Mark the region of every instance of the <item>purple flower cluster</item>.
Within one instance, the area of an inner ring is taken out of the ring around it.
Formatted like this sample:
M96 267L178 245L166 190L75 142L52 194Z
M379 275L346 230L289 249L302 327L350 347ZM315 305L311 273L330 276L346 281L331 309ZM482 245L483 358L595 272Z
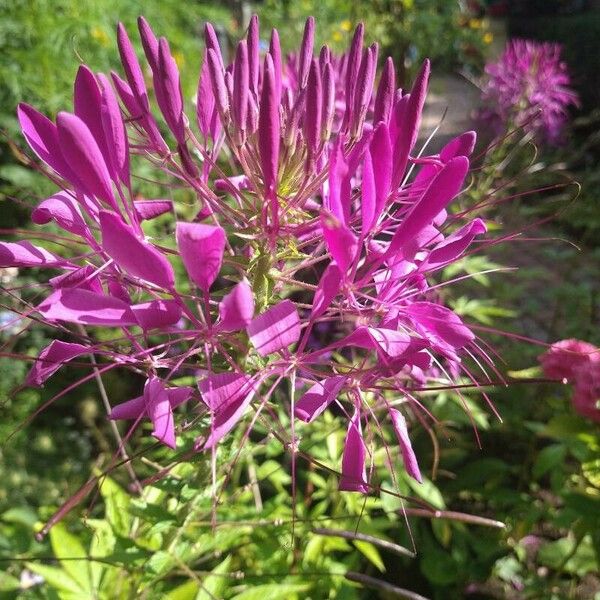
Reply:
M563 131L569 117L568 108L579 104L577 93L570 87L570 79L567 66L561 59L561 45L553 43L541 43L529 40L516 39L509 42L499 60L486 65L485 70L487 77L483 90L482 97L485 107L481 112L481 119L490 123L499 135L509 127L523 127L527 132L531 132L539 142L554 145L562 141Z
M467 353L478 366L492 363L467 325L441 301L441 269L458 260L486 227L481 219L462 221L445 210L464 185L476 136L470 131L449 142L439 154L422 156L415 151L430 69L425 61L410 91L397 90L393 63L389 58L375 87L378 45L363 46L363 27L359 24L347 54L334 56L326 45L314 56L314 20L308 19L298 54L282 57L277 31L272 31L268 53L260 57L258 19L254 17L231 65L225 66L213 26L206 25L204 58L199 79L195 119L185 112L178 68L165 38L158 39L142 17L138 26L161 119L154 115L143 69L122 24L117 32L124 75L104 76L81 65L74 84L74 112L60 112L54 122L24 103L17 110L23 134L58 191L32 211L34 224L56 223L68 250L60 256L27 240L0 243L0 267L32 267L57 272L46 282L47 297L22 311L74 341L54 341L42 351L27 378L27 385L40 386L67 361L90 355L97 375L114 368L128 369L146 378L142 395L111 408L111 419L150 420L155 438L173 449L177 446L178 406L192 402L205 418L196 419L196 450L213 449L251 411L250 428L290 380L288 402L295 419L309 423L334 404L348 423L339 489L368 493L367 463L374 456L363 435L366 428L379 435L386 420L394 429L407 473L422 481L407 429L417 411L427 413L413 391L434 376L451 383L453 376L473 377L460 358ZM132 166L143 160L167 174L176 185L191 190L197 201L197 217L187 222L171 199L138 199ZM147 222L166 213L174 216L169 235L151 240ZM198 387L176 387L173 379L193 369L198 375ZM297 447L293 425L290 448Z

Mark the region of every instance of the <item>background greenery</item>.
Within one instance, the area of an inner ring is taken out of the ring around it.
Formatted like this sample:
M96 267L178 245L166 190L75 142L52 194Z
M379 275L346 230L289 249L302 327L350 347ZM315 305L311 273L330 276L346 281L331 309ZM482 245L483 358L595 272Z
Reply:
M267 423L260 423L250 443L243 447L224 493L213 529L212 490L205 455L185 456L193 441L190 435L170 475L146 486L140 498L130 492L126 471L117 468L48 538L38 543L33 535L44 521L91 476L98 477L110 466L113 444L94 385L83 386L20 427L34 410L77 377L77 366L62 370L43 390L15 391L28 369L24 363L0 357L0 598L168 598L172 600L225 598L394 598L372 582L365 588L345 577L349 570L435 598L595 598L600 592L600 449L598 427L572 414L568 388L527 384L525 378L540 375L535 365L540 348L491 335L516 383L491 395L504 420L498 423L478 395L465 397L480 434L482 449L478 450L469 419L455 394L432 393L425 399L439 422L434 432L440 447L437 467L429 432L421 429L413 442L427 478L423 486L414 485L381 451L374 476L383 489L393 489L389 468L393 468L401 491L443 512L438 520L403 514L401 500L389 493L367 499L337 492L336 475L344 433L343 422L333 414L303 430L301 450L314 458L312 463L301 457L295 513L290 496L290 462ZM517 273L480 276L454 293L454 306L471 321L550 341L575 336L600 345L598 258L599 122L592 109L598 105L595 62L600 14L590 12L572 17L511 21L510 32L562 41L585 103L567 147L551 151L524 145L503 169L495 168L492 182L476 175L471 201L541 188L549 181L576 179L583 183L577 201L572 186L493 207L485 215L507 231L555 215L535 234L544 241L509 244L455 267L455 274L471 273L499 265L521 267ZM71 105L72 82L80 59L99 71L117 67L115 22L123 19L135 41L135 18L141 13L167 38L182 69L187 98L192 94L200 60L202 20L211 19L235 40L238 14L211 2L141 1L7 0L0 2L0 126L7 132L0 153L0 206L3 229L26 224L31 206L46 193L45 182L19 164L7 140L22 144L13 119L17 101L28 101L51 114ZM467 70L476 75L490 42L486 22L461 10L461 3L430 0L289 2L268 0L258 6L264 26L280 26L284 43L297 44L307 14L317 18L319 41L345 48L357 20L365 19L369 36L383 44L381 55L392 53L408 81L414 66L425 56L432 56L437 70ZM34 355L47 341L45 331L14 337L15 329L1 332L2 352ZM141 382L111 375L104 380L113 404L133 396ZM134 468L142 479L174 459L153 449L152 460L137 457ZM504 522L505 530L444 517L450 509ZM352 532L358 531L417 551L416 558L371 539L342 538L330 529ZM224 463L236 457L240 441L234 435L221 449ZM141 430L131 444L139 453L149 449L148 437ZM35 282L36 271L18 274L21 285ZM46 583L36 585L34 575L41 575ZM508 179L516 183L498 192ZM577 242L581 251L561 240Z

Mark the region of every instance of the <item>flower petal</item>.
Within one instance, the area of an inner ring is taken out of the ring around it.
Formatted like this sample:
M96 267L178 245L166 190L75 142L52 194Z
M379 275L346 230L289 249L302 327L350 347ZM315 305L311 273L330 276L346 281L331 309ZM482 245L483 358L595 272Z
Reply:
M140 326L145 330L156 328L165 328L174 325L180 320L182 313L182 309L180 305L173 300L166 300L161 299L133 305L132 304L131 309Z
M140 220L150 220L169 212L173 212L173 201L166 199L153 199L149 200L134 200L134 207L137 215Z
M68 262L46 250L27 241L21 241L19 242L0 242L0 268L11 267L60 267L68 264Z
M342 462L342 474L337 488L341 491L350 491L364 493L368 493L368 486L366 480L366 447L362 436L360 418L360 414L357 409L349 425L345 441Z
M314 384L300 399L295 405L295 409L294 413L297 418L305 422L309 423L316 419L327 407L330 403L334 401L347 380L345 376L334 376L323 380Z
M39 387L65 363L81 355L90 353L92 350L86 346L80 344L63 342L64 341L54 340L41 351L36 361L26 377L25 384L32 387Z
M204 291L208 292L215 280L221 268L226 238L224 230L218 226L196 223L188 223L178 222L176 228L176 238L179 251L186 270L191 280Z
M84 289L72 288L58 289L42 302L36 309L49 321L64 321L92 325L115 326L126 326L137 325L137 320L127 304L116 298L95 293Z
M152 434L155 438L174 450L176 446L174 419L171 404L166 390L162 382L157 377L151 377L147 382L144 391L144 399L148 416L152 422L154 427Z
M94 137L85 123L75 115L64 112L60 112L57 117L57 129L61 150L70 168L77 174L77 178L89 194L103 200L116 210L116 203L107 166L101 151Z
M390 408L389 411L395 433L399 442L405 468L408 474L421 484L422 478L417 459L412 447L408 433L406 421L403 415L396 409Z
M254 396L256 389L254 383L249 376L233 373L211 374L200 382L199 386L203 401L210 407L214 414L209 437L204 444L204 448L212 448L230 431L241 418L244 412Z
M45 224L53 220L63 229L77 235L86 237L89 233L87 226L81 214L79 207L71 195L64 191L60 191L40 203L32 213L32 221L37 224Z
M459 192L462 186L469 167L469 160L464 157L457 157L450 160L433 179L424 193L406 216L396 231L386 252L386 256L396 254L402 247L419 233L426 225L430 225L435 217L440 213Z
M286 348L297 341L300 336L300 319L294 303L286 299L273 306L254 319L246 328L251 342L260 355L264 356Z
M139 238L130 226L123 222L121 218L114 213L102 210L99 214L100 227L102 235L102 248L115 262L118 266L131 275L147 281L167 290L174 287L174 273L171 265L165 256L149 243Z
M228 332L240 331L249 325L254 315L254 299L251 287L247 281L243 280L234 286L234 287L223 299L219 304L219 322L217 326L219 331Z

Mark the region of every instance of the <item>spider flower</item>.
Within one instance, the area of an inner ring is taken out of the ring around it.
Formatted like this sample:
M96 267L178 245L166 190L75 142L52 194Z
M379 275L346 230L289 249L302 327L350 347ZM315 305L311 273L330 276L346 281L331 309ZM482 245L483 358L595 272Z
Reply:
M410 441L417 411L425 409L415 398L424 382L435 379L451 386L453 377L473 377L464 357L490 362L468 325L443 302L441 270L459 259L486 230L483 220L454 217L448 209L465 184L475 135L469 131L446 145L439 154L427 156L416 146L430 70L426 60L410 90L396 90L394 66L389 58L376 86L377 45L363 48L363 25L358 26L348 53L337 57L325 46L314 56L314 20L308 19L299 54L282 57L276 30L265 56L259 56L259 22L253 17L246 39L240 42L231 65L225 65L213 27L207 24L194 120L181 92L179 71L165 39L157 37L144 18L138 23L155 93L148 91L143 69L123 25L118 26L118 45L124 73L106 76L82 65L75 81L74 113L60 112L54 121L24 103L17 108L23 136L58 190L32 210L34 224L53 224L60 229L61 254L24 239L0 243L0 267L36 268L46 274L44 299L15 310L48 326L61 338L42 351L26 382L39 387L67 361L90 361L91 372L83 381L109 369L129 370L147 379L142 395L111 408L110 418L138 423L149 418L156 440L174 449L181 431L195 426L197 450L216 449L245 416L282 404L305 427L334 405L349 421L341 467L340 489L368 493L368 464L374 456L371 440L381 439L380 421L395 429L406 472L420 482L423 478ZM156 184L156 198L140 198L134 166L144 161L170 179L170 185ZM197 389L177 387L173 380L193 369L200 374ZM168 194L175 187L188 189L196 206L179 206ZM276 422L272 426L296 448L295 435ZM197 418L185 420L180 413L182 405L195 407ZM292 377L294 390L285 396L279 383Z
M483 88L482 99L485 107L480 114L482 119L489 122L500 135L507 127L522 126L540 142L555 145L561 142L566 124L569 118L568 108L579 104L578 96L570 86L571 82L567 65L561 59L561 45L553 43L541 43L529 40L516 39L509 42L499 60L486 65L485 70L487 77Z
M555 343L543 354L539 358L544 374L548 377L560 379L573 385L572 405L575 412L589 419L600 422L600 349L587 342L575 339L567 339Z

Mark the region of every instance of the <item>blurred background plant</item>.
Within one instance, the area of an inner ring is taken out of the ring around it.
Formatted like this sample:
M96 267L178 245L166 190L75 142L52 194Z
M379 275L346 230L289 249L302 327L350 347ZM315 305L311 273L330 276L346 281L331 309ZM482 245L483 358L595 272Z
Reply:
M345 429L334 414L306 432L301 445L318 461L308 465L299 484L293 535L288 458L262 426L242 453L213 526L206 457L178 457L168 475L149 484L140 498L131 494L119 469L102 478L98 495L53 532L49 541L37 542L33 534L64 500L110 463L107 422L97 411L97 391L92 384L52 405L22 429L19 425L45 400L77 378L77 368L66 369L42 390L13 393L27 367L10 359L10 353L36 354L49 340L41 329L13 344L14 322L0 332L3 356L0 365L0 598L222 598L394 598L393 585L434 598L600 598L600 444L597 424L573 413L570 386L529 383L544 376L536 360L544 347L513 342L491 332L487 334L510 368L511 386L489 390L504 420L500 424L473 394L464 396L478 429L482 448L480 452L458 395L441 390L431 398L431 409L438 422L432 435L423 429L413 442L425 468L426 482L421 487L399 474L402 493L422 498L424 512L404 516L400 499L387 493L366 500L337 492L336 474ZM525 241L489 250L487 257L467 257L453 274L479 273L503 265L520 267L514 274L476 274L452 300L455 309L482 327L504 329L549 343L572 336L599 345L600 124L597 70L600 11L589 3L561 2L549 3L489 2L499 12L506 11L508 36L560 42L582 106L568 127L565 144L555 149L538 145L521 129L514 134L501 158L488 154L470 189L470 202L491 203L484 216L508 233L552 216L552 222L524 235ZM202 20L209 18L235 39L241 6L202 2L155 2L7 0L0 2L0 125L8 134L0 149L0 198L4 229L24 225L33 203L45 195L44 179L19 164L7 140L21 144L13 114L18 100L30 101L49 113L70 105L72 79L81 58L101 71L116 65L115 22L121 20L131 27L142 12L172 43L190 97L200 61ZM406 0L374 2L332 0L293 2L267 0L257 6L265 32L271 24L280 28L282 43L297 44L306 15L316 16L318 40L340 48L346 45L357 20L366 20L368 35L381 44L409 83L414 67L426 55L434 59L435 68L480 74L492 40L483 3ZM134 395L140 382L108 377L105 383L115 403ZM481 524L445 519L443 511L466 512L507 524L504 531L483 520ZM139 457L135 465L140 477L152 477L167 461L160 465ZM390 488L387 457L379 455L376 478L383 488ZM22 286L35 281L35 273L1 273L3 285L16 276ZM481 285L494 288L495 303L481 302ZM147 436L140 434L132 443L140 453L148 447ZM239 440L231 439L223 455L233 457ZM343 574L362 573L362 581L352 582ZM440 519L431 518L431 509L442 511ZM508 195L527 194L508 203Z

